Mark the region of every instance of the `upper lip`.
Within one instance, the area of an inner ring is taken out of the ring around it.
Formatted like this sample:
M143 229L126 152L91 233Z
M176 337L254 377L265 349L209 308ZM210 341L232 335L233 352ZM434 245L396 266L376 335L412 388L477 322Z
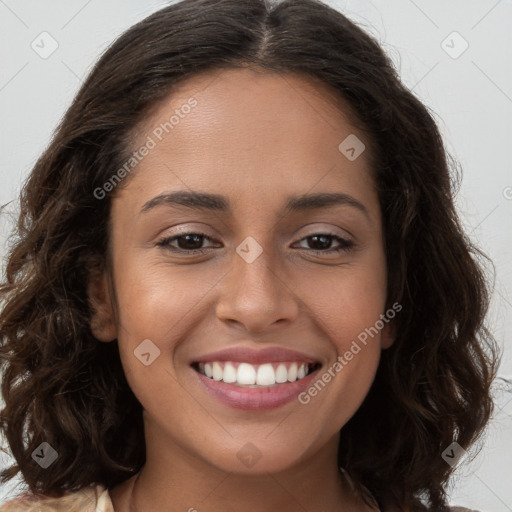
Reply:
M261 364L269 362L302 362L312 364L318 363L318 360L301 352L280 347L270 347L259 349L243 346L238 346L225 349L207 354L194 359L193 363L204 363L216 361L222 361L245 362L252 364Z

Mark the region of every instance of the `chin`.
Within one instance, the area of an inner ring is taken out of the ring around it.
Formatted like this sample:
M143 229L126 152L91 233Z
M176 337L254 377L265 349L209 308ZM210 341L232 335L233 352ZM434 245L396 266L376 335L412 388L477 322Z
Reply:
M268 473L277 473L285 471L300 463L303 458L303 454L297 451L296 447L302 443L292 443L288 437L287 442L293 445L283 450L283 440L276 439L277 443L264 439L242 442L234 441L230 447L225 446L220 447L217 453L210 448L207 458L208 462L219 469L226 472L243 475L264 475ZM281 449L275 446L280 445Z

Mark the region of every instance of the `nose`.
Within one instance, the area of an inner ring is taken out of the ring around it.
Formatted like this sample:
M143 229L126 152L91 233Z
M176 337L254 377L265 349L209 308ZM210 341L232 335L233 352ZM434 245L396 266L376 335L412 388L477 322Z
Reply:
M284 272L269 252L264 250L255 260L249 263L235 253L231 269L219 285L219 298L216 308L217 318L224 322L254 333L266 331L275 324L284 325L297 320L299 308L299 299L293 291L294 286L289 276Z

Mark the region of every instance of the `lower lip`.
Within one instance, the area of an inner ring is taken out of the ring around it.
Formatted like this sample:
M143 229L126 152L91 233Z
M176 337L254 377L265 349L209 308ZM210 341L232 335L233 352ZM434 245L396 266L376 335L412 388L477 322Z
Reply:
M309 387L319 368L298 381L280 384L274 387L249 388L214 380L192 369L208 392L223 403L233 408L247 410L263 410L274 409L282 406L296 398L303 391Z

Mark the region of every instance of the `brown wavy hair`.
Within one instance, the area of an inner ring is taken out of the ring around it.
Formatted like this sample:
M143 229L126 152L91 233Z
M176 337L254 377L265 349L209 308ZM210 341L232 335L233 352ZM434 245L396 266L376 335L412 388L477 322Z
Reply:
M0 337L1 389L5 405L0 414L1 427L16 463L0 474L3 483L20 472L31 492L57 497L96 482L111 488L139 471L146 460L141 406L129 387L121 365L117 343L99 343L90 332L92 310L86 292L91 273L108 269L108 228L110 197L98 200L93 192L109 180L134 151L134 129L154 106L169 95L175 85L198 72L252 66L269 72L300 73L330 85L353 111L352 120L372 141L373 169L383 217L388 273L388 305L398 302L403 308L394 320L396 336L393 346L383 352L374 383L360 408L342 429L337 458L359 488L366 486L380 503L406 510L443 510L446 505L446 486L453 469L440 455L454 440L467 450L480 438L493 411L490 389L500 359L496 343L484 324L490 292L486 258L465 235L453 206L460 170L446 152L434 119L426 107L401 83L396 70L377 42L342 14L318 0L285 0L276 4L259 0L185 0L157 11L128 30L109 47L91 71L23 187L20 196L20 216L11 242L1 294ZM58 452L58 459L45 470L32 460L32 451L45 440Z

